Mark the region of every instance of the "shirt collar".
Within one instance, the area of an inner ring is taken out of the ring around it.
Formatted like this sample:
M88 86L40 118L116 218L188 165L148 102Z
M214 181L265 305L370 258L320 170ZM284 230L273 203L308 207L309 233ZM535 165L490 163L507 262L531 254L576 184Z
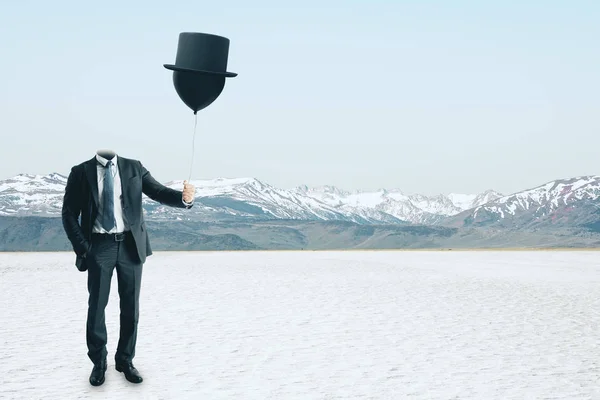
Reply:
M96 155L96 159L102 166L106 166L106 165L108 161L107 159L97 154ZM113 166L117 167L117 155L115 155L112 160Z

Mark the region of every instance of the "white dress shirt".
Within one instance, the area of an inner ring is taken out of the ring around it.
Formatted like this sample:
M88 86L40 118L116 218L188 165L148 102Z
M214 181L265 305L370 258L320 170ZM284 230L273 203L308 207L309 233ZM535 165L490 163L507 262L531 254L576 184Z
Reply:
M123 213L122 194L121 181L119 171L117 165L117 156L115 155L111 161L113 163L110 168L114 178L114 210L116 226L107 232L102 226L103 204L103 196L104 176L106 169L107 159L97 154L96 157L99 163L97 166L99 205L98 215L93 228L93 232L98 233L121 233L130 229Z

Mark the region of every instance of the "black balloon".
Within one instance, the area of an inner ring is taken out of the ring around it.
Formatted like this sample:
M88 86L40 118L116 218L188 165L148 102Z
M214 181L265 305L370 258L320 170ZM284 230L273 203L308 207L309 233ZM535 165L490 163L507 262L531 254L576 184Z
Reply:
M176 91L181 100L194 112L194 114L212 104L220 95L225 85L225 77L212 75L202 74L193 72L173 71L173 83Z
M213 103L219 96L223 90L226 78L237 76L237 73L227 71L227 67L229 44L230 40L224 37L205 33L184 32L179 34L179 40L175 64L164 64L165 68L173 71L173 84L180 98L195 114Z

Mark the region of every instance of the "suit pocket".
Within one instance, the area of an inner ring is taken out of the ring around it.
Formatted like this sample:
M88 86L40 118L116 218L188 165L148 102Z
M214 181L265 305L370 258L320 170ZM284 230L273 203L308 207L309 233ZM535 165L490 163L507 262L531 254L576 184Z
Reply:
M84 257L83 258L83 262L85 263L92 259L94 254L95 248L96 247L93 242L91 238L88 247L88 249Z

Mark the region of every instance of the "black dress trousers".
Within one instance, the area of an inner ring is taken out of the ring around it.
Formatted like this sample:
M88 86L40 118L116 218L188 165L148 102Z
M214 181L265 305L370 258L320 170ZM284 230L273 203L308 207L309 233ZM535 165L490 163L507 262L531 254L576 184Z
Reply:
M116 268L120 303L120 335L115 356L115 362L127 362L134 359L137 336L137 329L139 317L139 300L143 265L137 254L133 237L129 231L119 235L109 234L92 234L91 248L86 257L88 266L88 291L89 295L86 334L86 339L88 350L88 356L93 363L97 363L107 357L107 333L105 321L105 309L109 299L110 287L114 269Z

